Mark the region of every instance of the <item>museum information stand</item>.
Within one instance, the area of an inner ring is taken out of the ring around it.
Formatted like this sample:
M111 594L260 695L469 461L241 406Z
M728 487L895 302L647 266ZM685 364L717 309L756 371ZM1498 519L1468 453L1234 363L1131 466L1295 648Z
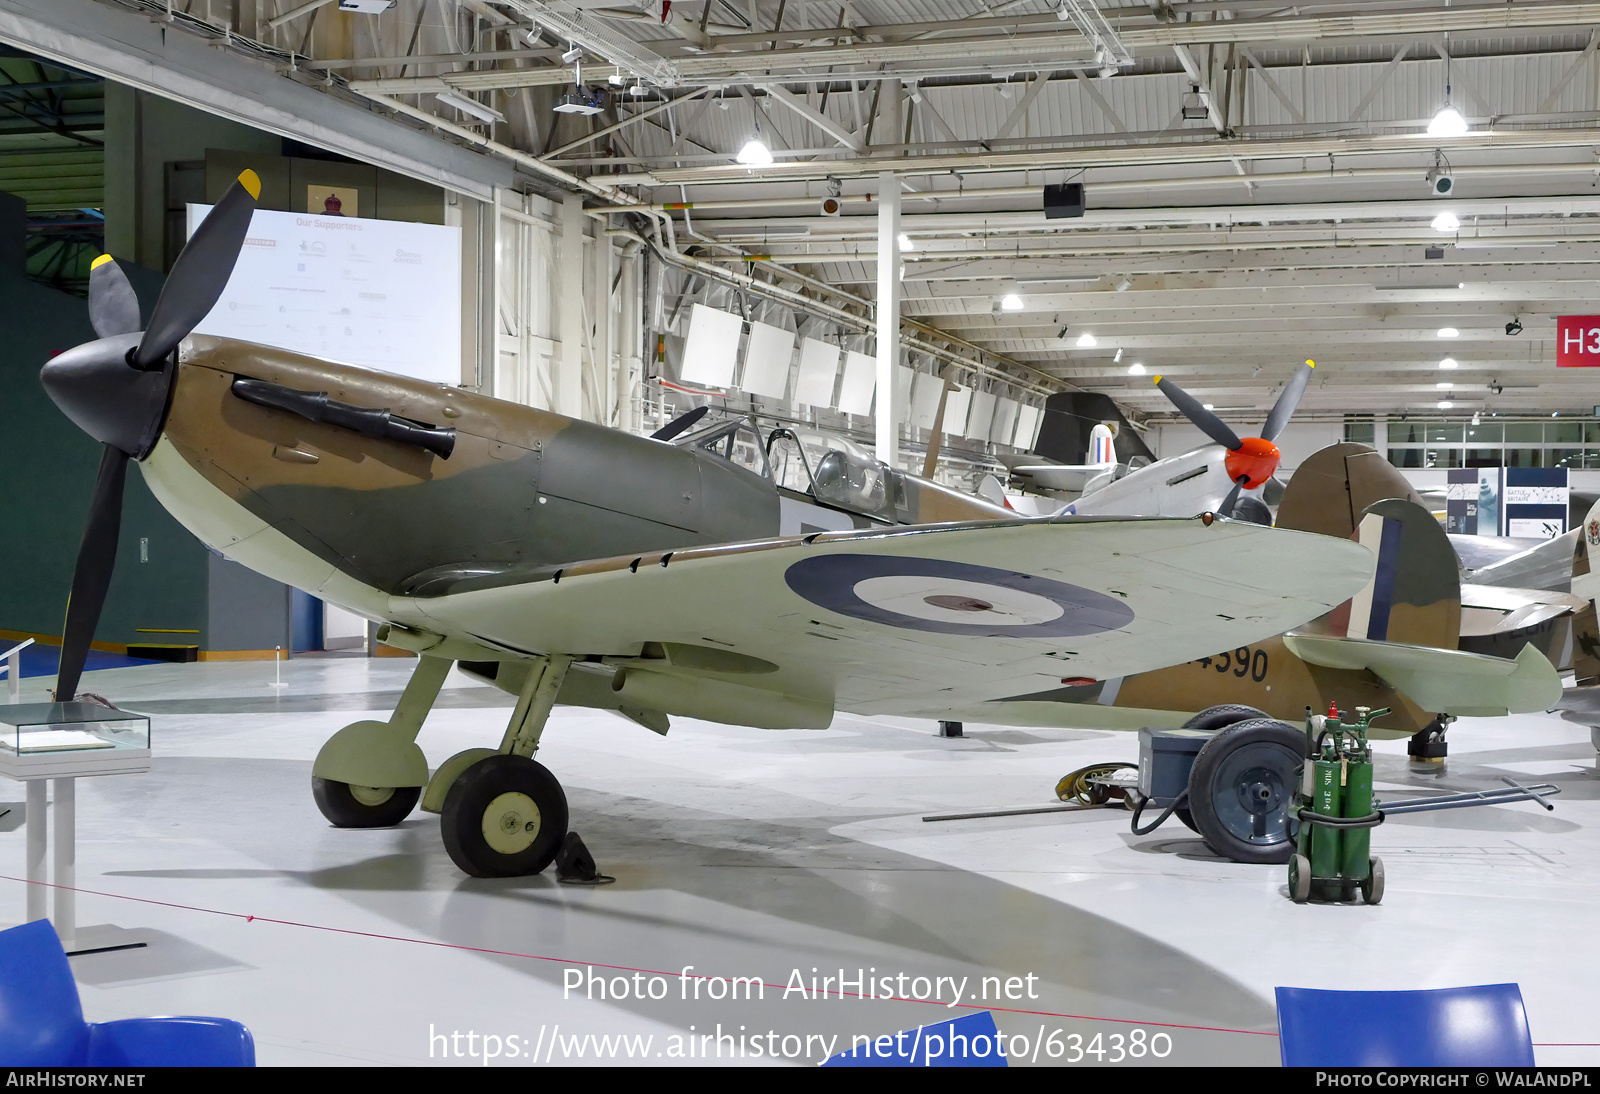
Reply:
M89 702L0 705L0 774L26 783L26 922L46 917L46 854L47 780L54 781L55 827L53 864L54 914L50 919L70 952L75 930L75 781L78 777L146 772L151 764L149 717Z

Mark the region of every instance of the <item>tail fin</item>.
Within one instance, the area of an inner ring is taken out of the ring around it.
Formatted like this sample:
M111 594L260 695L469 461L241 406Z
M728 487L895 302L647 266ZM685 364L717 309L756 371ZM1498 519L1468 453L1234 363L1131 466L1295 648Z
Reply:
M1577 612L1572 621L1572 665L1578 686L1600 685L1600 624L1597 620L1596 599L1600 597L1600 567L1591 569L1590 552L1600 552L1600 501L1585 516L1574 551L1571 592L1587 601L1586 606Z
M1374 576L1366 588L1324 618L1323 625L1314 629L1327 634L1452 650L1458 649L1461 615L1461 597L1456 555L1445 532L1427 509L1414 501L1388 498L1368 506L1351 534L1378 556Z
M1286 486L1278 508L1276 526L1348 538L1353 535L1362 516L1374 503L1388 499L1403 499L1425 509L1424 501L1382 454L1363 444L1342 443L1325 447L1302 462ZM1440 538L1448 548L1448 539Z

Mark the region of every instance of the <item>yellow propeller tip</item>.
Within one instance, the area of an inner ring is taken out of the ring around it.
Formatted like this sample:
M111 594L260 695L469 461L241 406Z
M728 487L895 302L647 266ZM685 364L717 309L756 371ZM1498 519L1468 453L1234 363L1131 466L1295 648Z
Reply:
M108 254L102 254L93 260L90 267L91 271L113 260L112 256Z
M238 181L249 193L254 201L260 198L261 184L259 176L252 170L246 168L238 177Z
M1315 364L1314 360L1307 359L1305 363L1308 367L1314 368Z
M1153 379L1153 383L1159 384L1162 379L1162 375L1156 375Z

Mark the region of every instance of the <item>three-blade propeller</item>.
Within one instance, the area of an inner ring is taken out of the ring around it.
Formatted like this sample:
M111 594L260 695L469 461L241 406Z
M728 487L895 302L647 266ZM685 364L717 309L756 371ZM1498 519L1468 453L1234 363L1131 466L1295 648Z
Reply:
M1271 410L1259 437L1241 438L1213 412L1172 381L1158 376L1155 384L1181 413L1213 440L1228 450L1225 465L1233 486L1218 509L1218 515L1230 517L1242 491L1263 486L1276 470L1282 456L1274 442L1288 424L1308 384L1314 362L1307 360L1289 381Z
M233 271L260 192L260 181L252 171L243 172L194 233L174 264L142 333L138 301L125 274L109 255L103 255L91 266L88 314L99 339L59 354L41 370L41 383L65 414L103 445L102 457L71 585L55 694L58 702L74 699L111 580L119 538L123 491L128 460L146 456L159 438L176 369L174 351L218 301Z

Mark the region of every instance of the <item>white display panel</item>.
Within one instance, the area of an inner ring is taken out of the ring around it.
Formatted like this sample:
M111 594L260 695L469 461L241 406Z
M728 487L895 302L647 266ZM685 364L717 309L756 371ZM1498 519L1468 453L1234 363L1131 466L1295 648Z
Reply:
M238 261L218 303L195 329L199 333L254 342L339 362L447 384L461 383L461 248L459 227L263 210L255 211ZM211 206L187 205L188 230L191 235Z
M732 386L743 324L740 316L696 303L692 309L688 334L685 345L681 374L683 382L726 388Z
M800 365L795 387L795 401L812 406L832 406L834 390L841 352L838 346L816 339L805 338L801 342Z
M932 429L936 418L940 394L943 389L943 380L936 374L920 372L915 375L913 383L911 419L914 425L923 429Z
M1003 397L996 399L996 408L990 434L991 440L1009 446L1013 442L1019 405L1015 400Z
M945 434L952 436L960 436L964 435L972 393L971 389L957 385L948 397L942 429Z
M837 407L840 411L849 414L865 416L871 414L876 377L876 358L856 351L849 351L846 355L843 375Z
M987 441L994 414L995 396L992 392L974 391L972 396L965 436L973 441Z
M1032 451L1040 424L1041 415L1040 408L1029 404L1023 404L1019 411L1017 427L1013 443L1016 448L1026 451Z
M769 324L751 322L751 333L745 353L744 370L740 386L748 393L782 400L786 396L796 337L794 333Z
M910 416L912 387L914 372L910 367L896 364L894 374L894 422L899 423L907 421Z

